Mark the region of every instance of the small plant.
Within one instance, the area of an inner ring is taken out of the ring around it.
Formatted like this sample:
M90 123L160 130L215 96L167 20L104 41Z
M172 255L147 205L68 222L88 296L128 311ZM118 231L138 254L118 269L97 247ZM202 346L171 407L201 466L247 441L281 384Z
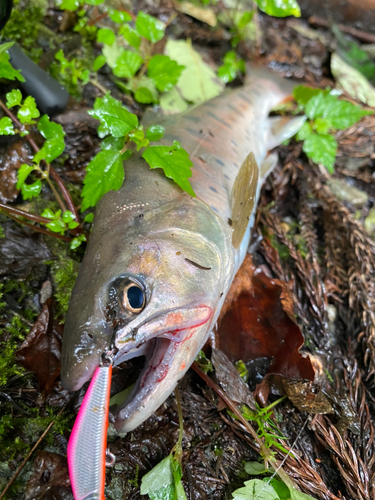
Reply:
M346 129L356 123L364 116L373 114L373 111L368 110L364 110L348 101L338 99L337 91L322 90L303 86L299 86L294 89L294 98L306 115L307 120L296 135L297 140L303 140L303 152L316 163L320 163L324 165L330 173L333 173L335 160L337 151L337 142L333 134L335 131Z
M245 61L237 56L237 55L234 51L230 51L225 54L223 61L223 65L218 68L218 76L226 83L233 81L237 75L245 74L246 70Z

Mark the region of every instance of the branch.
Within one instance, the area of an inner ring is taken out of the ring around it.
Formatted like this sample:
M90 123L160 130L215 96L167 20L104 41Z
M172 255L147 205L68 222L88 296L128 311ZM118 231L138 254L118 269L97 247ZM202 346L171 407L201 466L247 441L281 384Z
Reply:
M48 236L54 237L61 240L71 242L72 238L56 233L40 227L38 226L33 225L21 220L18 218L14 216L7 212L6 216L25 226L30 228L37 232L39 232ZM52 222L48 219L47 218L48 222ZM0 499L1 500L1 496Z

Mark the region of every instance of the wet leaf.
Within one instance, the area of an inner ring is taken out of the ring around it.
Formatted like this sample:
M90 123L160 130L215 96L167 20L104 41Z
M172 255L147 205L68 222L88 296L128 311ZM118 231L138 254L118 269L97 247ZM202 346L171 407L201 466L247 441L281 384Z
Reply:
M149 141L158 141L164 136L165 128L161 125L152 125L147 129L146 136L148 140L149 138Z
M55 159L62 154L65 148L65 144L64 139L65 133L61 125L55 122L50 122L48 115L43 115L38 124L38 129L42 135L46 140L43 146L35 156L34 158L34 162L39 163L43 158L47 163L51 163Z
M122 35L129 44L131 46L137 49L139 48L141 42L141 38L136 30L132 27L127 24L121 26L119 30L119 34Z
M128 12L120 10L116 10L109 7L108 12L110 17L113 22L118 23L123 23L131 21L132 19L131 15Z
M115 137L121 137L126 135L139 125L137 116L129 112L119 101L115 99L108 93L107 95L102 98L96 98L94 105L94 110L88 111L88 114L100 120L100 125L98 129L98 133L101 138L109 134L113 135Z
M162 39L164 35L165 25L160 21L154 17L147 14L142 11L140 11L137 16L136 23L136 27L139 35L154 43Z
M310 99L318 94L322 93L322 90L320 89L303 86L302 85L300 86L296 86L293 91L293 95L296 102L302 105L306 105L307 103Z
M17 178L18 178L16 187L20 190L29 174L34 170L34 167L26 164L23 164L18 171Z
M270 479L264 479L264 481L267 481L274 489L278 495L280 499L281 500L290 500L291 496L289 489L284 482L278 479L274 478Z
M119 77L132 78L137 72L143 63L143 59L136 53L128 50L124 50L118 58L115 65L113 69L114 74Z
M223 61L224 64L218 68L218 75L223 81L223 82L227 83L235 79L238 72L245 73L245 65L244 60L238 58L234 51L230 51L225 54Z
M93 71L97 72L98 71L103 67L106 62L106 59L104 55L102 54L98 56L97 57L93 64Z
M292 16L299 17L301 16L300 8L296 0L255 0L260 10L271 16L280 17Z
M17 116L22 124L32 124L36 122L32 118L38 118L40 115L39 111L37 108L36 103L34 97L28 96L24 101L22 105L18 111Z
M103 43L108 45L112 45L115 41L115 34L111 29L105 28L100 28L97 32L97 42L99 43Z
M38 451L34 462L31 476L27 484L25 494L25 500L46 500L50 499L59 500L68 500L73 499L71 492L68 468L66 458L60 455L46 451Z
M28 184L23 184L21 189L22 195L24 200L31 199L39 195L41 191L42 187L41 179L37 179L34 183Z
M20 71L14 69L9 61L10 57L8 53L4 51L0 51L0 78L4 78L10 80L18 80L21 82L26 82ZM7 48L11 47L7 44L3 44L1 47L5 45Z
M24 368L34 373L39 382L40 390L49 393L52 389L54 383L60 373L60 364L62 336L63 327L54 323L52 318L51 299L48 299L31 330L22 344L16 353L16 359Z
M137 81L137 89L135 92L134 96L137 101L143 103L153 103L158 101L158 93L154 83L152 80L144 76Z
M272 486L258 479L254 479L249 481L245 481L245 486L236 490L232 494L234 500L280 500L278 495Z
M9 109L17 105L20 106L22 101L22 94L20 90L16 89L15 89L10 92L6 94L6 105Z
M172 464L172 457L173 456L169 455L158 464L149 472L142 478L140 493L143 495L153 493L163 488L167 487L173 483Z
M148 76L153 80L155 84L157 89L161 92L165 92L170 90L177 82L184 68L185 67L180 65L175 61L165 55L161 55L157 54L150 59L148 66Z
M188 179L192 174L191 169L193 166L188 154L181 146L179 142L175 141L172 146L151 146L146 149L142 156L147 162L152 169L157 168L162 168L166 176L174 180L184 191L188 192L191 196L195 196L195 194Z
M310 158L316 163L320 163L324 165L330 173L333 173L337 149L337 142L334 136L328 134L324 135L318 134L313 132L305 138L303 145L303 150L307 155Z
M12 120L8 117L2 117L0 121L0 135L14 135L15 133Z

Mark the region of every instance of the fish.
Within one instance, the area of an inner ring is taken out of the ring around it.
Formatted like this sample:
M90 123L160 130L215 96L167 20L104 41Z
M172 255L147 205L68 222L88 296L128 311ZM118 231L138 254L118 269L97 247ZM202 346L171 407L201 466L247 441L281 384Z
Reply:
M270 111L291 95L294 84L262 69L252 70L246 84L240 88L228 91L180 115L166 118L164 122L165 134L160 143L168 146L176 140L189 154L193 164L191 181L196 197L184 192L158 169L150 170L140 152L124 163L125 180L120 190L107 193L97 205L92 232L72 294L66 319L62 350L61 380L65 390L76 391L91 378L99 365L102 353L111 346L115 347L114 365L137 356L146 356L144 369L126 400L109 409L117 432L130 432L147 419L166 399L189 368L213 329L232 281L247 252L262 184L277 162L277 155L268 151L297 133L306 117L269 117Z

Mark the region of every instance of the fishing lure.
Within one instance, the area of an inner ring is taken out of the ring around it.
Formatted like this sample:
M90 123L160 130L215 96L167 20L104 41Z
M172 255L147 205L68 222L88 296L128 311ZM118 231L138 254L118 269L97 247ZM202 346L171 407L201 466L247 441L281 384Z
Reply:
M107 355L101 365L96 370L89 387L85 395L74 425L68 445L68 466L72 489L75 500L104 500L105 472L106 464L109 465L107 457L114 461L114 457L107 452L107 435L110 392L112 369L112 359Z

